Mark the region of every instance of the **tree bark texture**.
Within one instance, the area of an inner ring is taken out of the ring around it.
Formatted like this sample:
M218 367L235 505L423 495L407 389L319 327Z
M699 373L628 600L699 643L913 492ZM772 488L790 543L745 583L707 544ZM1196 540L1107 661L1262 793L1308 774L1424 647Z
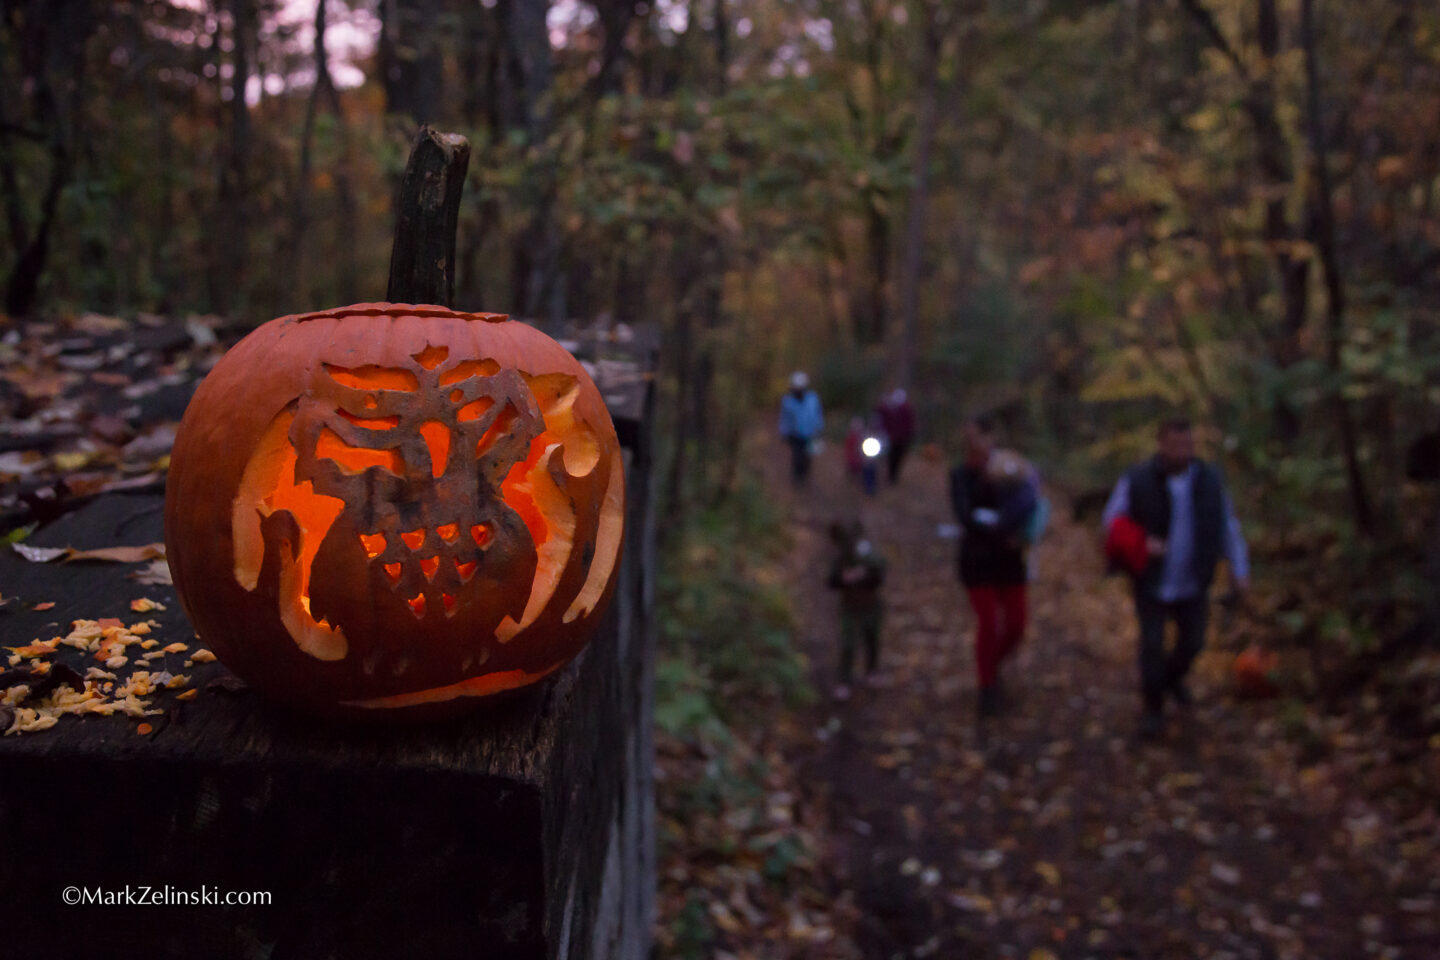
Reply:
M1223 33L1210 10L1199 0L1181 0L1182 5L1202 30L1208 42L1230 62L1247 90L1242 103L1256 134L1256 163L1266 201L1262 235L1270 255L1281 294L1282 314L1279 325L1270 336L1271 359L1282 372L1301 358L1301 337L1308 318L1310 259L1295 253L1296 242L1303 232L1287 218L1285 195L1295 184L1289 149L1278 115L1273 69L1280 50L1279 16L1276 0L1259 0L1256 10L1256 33L1261 61L1252 69ZM1286 397L1280 396L1275 407L1275 434L1287 444L1300 437L1300 415Z
M85 46L98 21L88 0L30 0L2 5L3 24L17 53L22 85L14 89L29 89L30 96L15 98L19 103L0 103L0 189L3 193L12 244L17 253L5 279L4 308L9 315L26 315L35 309L61 197L74 175L84 132ZM36 124L33 138L46 142L50 165L34 225L25 212L25 196L17 175L11 138L24 135L23 116L12 116L11 110L18 106L23 113L27 101L32 106Z
M1315 243L1319 253L1327 297L1326 347L1327 361L1334 383L1332 401L1340 436L1342 454L1355 523L1363 532L1370 533L1374 526L1374 514L1360 462L1357 431L1353 413L1344 395L1342 375L1342 350L1344 335L1345 290L1336 244L1332 189L1321 105L1314 0L1301 0L1301 29L1307 88L1307 127L1316 181L1311 192L1313 208L1312 219Z
M378 55L387 112L401 115L421 124L442 120L438 114L443 100L443 61L438 33L442 10L440 0L380 0L381 33Z
M912 167L913 183L907 214L904 257L900 277L900 325L895 374L897 384L909 390L913 385L918 347L919 291L923 267L926 209L929 203L930 161L939 120L938 102L939 64L944 37L940 13L931 4L926 4L919 82L919 103L915 149Z

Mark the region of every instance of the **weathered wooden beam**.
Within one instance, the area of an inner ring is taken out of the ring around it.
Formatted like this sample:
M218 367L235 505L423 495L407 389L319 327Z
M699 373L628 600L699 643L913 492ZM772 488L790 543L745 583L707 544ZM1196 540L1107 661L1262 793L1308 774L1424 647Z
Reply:
M456 239L459 208L471 149L467 138L423 125L417 136L395 199L396 220L387 294L388 302L453 306Z

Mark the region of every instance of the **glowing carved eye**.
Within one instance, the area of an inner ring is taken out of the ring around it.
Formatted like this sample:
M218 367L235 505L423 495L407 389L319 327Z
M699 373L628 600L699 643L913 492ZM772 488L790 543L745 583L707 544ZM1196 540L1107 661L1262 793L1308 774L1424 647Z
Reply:
M438 381L440 386L448 386L473 377L481 376L485 377L494 376L500 369L500 364L490 358L476 361L464 361L442 374Z
M448 358L449 352L447 347L427 344L424 350L412 356L425 370L434 370Z
M355 447L348 444L333 431L327 428L320 432L316 445L316 458L334 461L344 474L359 475L374 466L399 476L404 476L403 461L398 451Z
M462 407L457 411L456 417L459 422L468 422L480 419L494 405L494 401L488 397L481 397Z
M387 546L387 542L383 534L361 534L360 538L366 550L368 558L372 559L383 553Z
M471 527L470 533L477 546L484 548L490 543L491 537L491 533L487 525L483 524L478 524Z
M368 366L352 369L325 364L325 369L331 378L341 385L349 388L368 391L375 389L414 392L419 390L419 381L413 373L402 369L376 366ZM366 396L373 397L373 393Z
M453 614L456 606L456 599L452 596L448 594L442 594L442 599L447 617L448 616Z
M398 584L401 578L403 568L401 563L391 563L384 566L385 572L392 584Z
M426 443L431 459L432 475L437 478L441 477L445 472L448 461L450 445L450 431L445 425L435 421L428 421L419 427L419 432Z
M421 594L407 601L412 611L417 618L423 617L426 605L425 596Z
M457 572L462 582L468 582L474 574L478 566L478 561L471 561L464 563L457 562L456 565Z
M402 533L401 536L402 541L412 550L419 550L423 545L425 538L425 533L424 529L418 529L413 531Z
M440 560L438 556L421 559L420 564L422 571L428 579L433 579L439 568Z
M488 449L498 440L512 431L515 422L518 418L513 407L507 407L495 420L490 427L477 443L476 456L483 456Z
M437 528L437 532L444 541L448 542L452 542L457 539L459 532L458 524L454 523L451 523L442 525Z
M400 417L396 415L374 418L361 418L343 409L338 409L339 415L351 423L366 429L375 430L387 430L395 428L400 423Z

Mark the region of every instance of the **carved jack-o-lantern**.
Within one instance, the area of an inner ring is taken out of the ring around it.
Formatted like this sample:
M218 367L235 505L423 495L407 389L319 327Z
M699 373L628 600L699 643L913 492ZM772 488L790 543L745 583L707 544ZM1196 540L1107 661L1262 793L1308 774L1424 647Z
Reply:
M172 453L166 505L166 549L177 590L199 635L232 670L266 693L294 703L343 712L404 708L434 712L533 682L563 665L583 647L611 591L623 534L623 464L613 425L593 381L565 349L540 331L496 314L465 314L434 306L367 304L271 321L247 337L216 364L188 407Z

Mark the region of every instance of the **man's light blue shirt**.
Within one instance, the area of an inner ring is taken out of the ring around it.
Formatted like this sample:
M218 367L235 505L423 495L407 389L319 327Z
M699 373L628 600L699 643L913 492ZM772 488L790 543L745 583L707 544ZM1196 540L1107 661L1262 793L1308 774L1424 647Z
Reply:
M1170 526L1162 574L1157 590L1157 598L1163 602L1174 602L1197 598L1202 591L1193 566L1195 529L1193 486L1198 467L1193 462L1188 469L1166 478L1171 506ZM1223 549L1234 579L1245 580L1249 577L1248 548L1227 491L1222 491L1224 515ZM1104 510L1102 521L1106 531L1116 517L1128 513L1130 494L1129 475L1125 474L1120 478Z

